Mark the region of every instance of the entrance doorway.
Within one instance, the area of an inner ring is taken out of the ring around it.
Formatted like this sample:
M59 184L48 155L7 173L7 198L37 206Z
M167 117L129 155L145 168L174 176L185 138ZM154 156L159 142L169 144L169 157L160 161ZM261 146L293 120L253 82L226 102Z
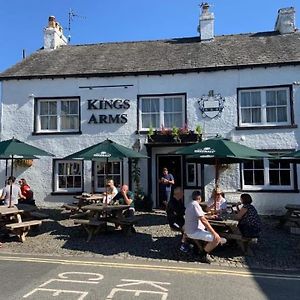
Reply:
M156 176L157 180L156 191L156 197L157 201L156 202L156 206L159 206L159 186L158 179L161 177L163 168L167 168L169 172L169 173L173 175L175 184L174 185L172 189L172 193L174 188L178 186L182 187L182 156L180 155L160 154L158 155L157 156L157 161Z

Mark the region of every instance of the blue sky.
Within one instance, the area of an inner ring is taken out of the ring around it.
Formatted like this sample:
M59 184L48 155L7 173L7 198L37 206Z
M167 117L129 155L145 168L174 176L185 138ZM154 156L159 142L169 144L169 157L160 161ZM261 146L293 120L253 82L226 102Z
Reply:
M71 27L71 44L84 44L113 41L146 40L193 36L197 35L197 28L200 10L199 5L202 1L196 0L53 0L49 1L37 0L0 0L0 22L1 30L0 65L0 72L20 61L22 57L22 49L25 49L27 56L43 46L43 29L47 24L48 16L54 15L64 28L68 28L68 14L70 7L77 14L84 17L74 17ZM215 14L215 31L216 35L250 32L267 31L273 30L277 14L279 8L292 6L296 7L296 21L300 14L300 0L210 0L211 9ZM66 29L64 34L69 35Z

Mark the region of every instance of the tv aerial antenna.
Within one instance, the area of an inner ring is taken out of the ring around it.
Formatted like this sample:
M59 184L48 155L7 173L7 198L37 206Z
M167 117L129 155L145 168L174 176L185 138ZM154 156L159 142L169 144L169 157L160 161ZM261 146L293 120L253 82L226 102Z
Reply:
M70 36L71 30L71 25L74 20L74 18L86 19L86 17L84 16L79 15L76 13L75 12L72 8L70 8L68 14L68 25L67 29L69 34L68 35L68 39L69 43L71 39L71 34Z

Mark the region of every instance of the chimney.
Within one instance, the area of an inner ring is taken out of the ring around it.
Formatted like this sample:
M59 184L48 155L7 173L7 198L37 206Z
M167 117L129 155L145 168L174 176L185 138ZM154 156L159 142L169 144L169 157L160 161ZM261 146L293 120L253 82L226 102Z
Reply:
M209 41L213 39L214 37L214 14L211 12L209 12L209 7L210 7L208 3L202 3L200 6L202 10L200 17L198 30L200 34L201 41Z
M275 31L279 31L281 33L279 34L293 33L296 31L295 22L295 11L294 7L290 7L288 8L282 8L278 10L278 14L277 19L275 25Z
M67 45L67 39L63 34L63 29L60 25L56 20L54 16L50 16L48 19L48 25L44 30L44 49L49 49L53 50L63 45Z

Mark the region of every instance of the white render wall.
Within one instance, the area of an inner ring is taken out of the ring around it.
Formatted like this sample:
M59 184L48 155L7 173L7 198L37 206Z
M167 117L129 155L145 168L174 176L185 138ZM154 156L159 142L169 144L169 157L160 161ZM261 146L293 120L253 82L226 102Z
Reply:
M300 67L291 66L276 68L261 68L185 74L154 76L137 76L101 78L44 79L4 81L2 85L1 140L9 139L13 136L21 140L51 152L59 159L67 155L108 138L129 147L133 145L137 136L135 132L137 117L137 94L145 94L187 93L187 120L190 129L194 129L197 124L201 124L204 132L204 137L212 137L218 133L233 140L258 149L287 149L298 148L300 136L300 129L248 130L236 131L237 119L237 87L253 87L292 84L300 81ZM81 96L81 125L82 135L32 135L34 119L33 112L34 97L60 97L63 96ZM39 205L48 206L56 206L61 203L72 199L72 196L52 196L52 158L44 157L35 161L32 167L27 169L18 167L15 174L27 178L34 191ZM110 110L100 111L87 111L87 99L102 99L130 99L130 108L126 110L112 110L111 114L128 113L128 122L124 124L87 124L92 113L110 113ZM251 194L260 213L271 214L277 214L283 212L285 203L300 203L299 193L255 193ZM210 119L202 117L197 102L203 94L207 95L209 90L214 90L215 94L220 93L225 99L224 110L220 118ZM239 186L239 174L237 165L233 165L221 174L221 186L229 196L230 200L238 200L239 194L235 193ZM295 123L300 126L300 109L298 103L300 99L299 85L295 84L293 88L294 97ZM205 173L206 194L210 194L214 181L214 172L212 167L206 166ZM134 85L133 87L121 88L80 89L79 86L121 85L120 84ZM85 162L85 187L89 186L90 182L91 166L90 162ZM148 187L147 172L143 172L142 185L147 193ZM5 163L1 162L0 179L4 184L5 172ZM165 149L157 148L155 153L165 153ZM151 160L153 172L155 172L155 158ZM144 160L141 164L145 171L147 164ZM152 191L156 190L153 179ZM142 135L141 140L145 141L146 137ZM145 145L141 152L146 153ZM125 167L124 174L128 174Z

